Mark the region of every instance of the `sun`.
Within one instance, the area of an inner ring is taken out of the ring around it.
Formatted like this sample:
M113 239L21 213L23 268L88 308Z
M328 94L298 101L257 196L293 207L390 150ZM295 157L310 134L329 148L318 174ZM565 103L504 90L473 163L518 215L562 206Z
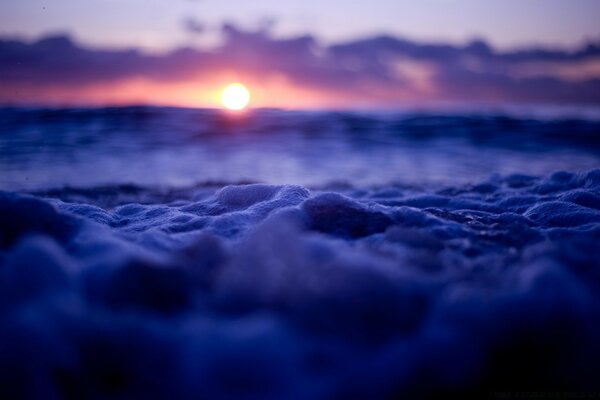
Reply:
M247 107L249 103L250 99L250 93L248 89L243 84L239 83L233 83L226 86L223 90L221 96L221 100L224 107L230 110L241 110Z

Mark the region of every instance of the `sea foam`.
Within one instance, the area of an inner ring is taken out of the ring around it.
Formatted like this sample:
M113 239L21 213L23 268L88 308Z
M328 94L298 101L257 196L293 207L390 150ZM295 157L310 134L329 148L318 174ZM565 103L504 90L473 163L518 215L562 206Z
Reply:
M3 192L0 196L0 388L2 398L33 397L274 399L315 398L447 398L451 394L477 398L492 391L528 389L547 390L600 390L597 375L600 352L600 169L580 174L561 172L543 178L521 175L497 176L478 184L429 191L392 186L362 189L310 190L300 186L258 184L178 190L168 193L118 188L86 191L58 190L32 195Z

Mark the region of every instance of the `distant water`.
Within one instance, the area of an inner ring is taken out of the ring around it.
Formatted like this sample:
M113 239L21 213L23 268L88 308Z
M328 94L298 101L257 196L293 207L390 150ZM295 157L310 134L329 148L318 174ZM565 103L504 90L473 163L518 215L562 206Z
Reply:
M392 113L310 112L271 110L255 110L239 115L213 110L136 107L89 109L0 109L0 188L7 190L30 190L124 184L180 187L209 183L221 184L251 182L298 184L313 187L323 187L333 184L372 186L391 184L418 185L438 184L451 185L476 182L495 174L506 175L516 173L543 175L559 170L580 171L600 167L600 120L545 116L527 117L521 114L475 113Z

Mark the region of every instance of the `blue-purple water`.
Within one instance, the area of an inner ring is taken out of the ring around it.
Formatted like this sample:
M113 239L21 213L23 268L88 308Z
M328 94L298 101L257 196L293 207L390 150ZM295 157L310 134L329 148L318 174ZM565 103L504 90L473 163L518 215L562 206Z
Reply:
M566 115L557 118L513 116L509 114L456 113L434 114L401 112L369 113L258 110L239 115L215 110L167 109L138 107L103 109L0 109L0 187L12 190L29 190L123 184L180 187L214 182L221 183L258 182L278 184L299 184L317 188L339 182L359 187L390 184L421 185L431 184L452 185L477 182L494 174L506 175L517 173L544 175L558 170L583 171L600 166L600 118L574 119Z
M382 113L254 111L234 116L219 111L140 108L104 109L1 109L0 117L0 223L0 398L354 399L511 398L524 391L549 396L600 393L600 168L600 119L582 116L482 113Z

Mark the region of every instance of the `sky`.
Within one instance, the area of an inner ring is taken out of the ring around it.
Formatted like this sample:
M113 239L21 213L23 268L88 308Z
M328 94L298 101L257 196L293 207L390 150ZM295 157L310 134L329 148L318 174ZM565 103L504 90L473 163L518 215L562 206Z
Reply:
M292 1L270 0L84 0L0 0L0 34L34 37L51 32L69 32L86 43L100 45L108 44L160 49L187 44L213 44L221 22L227 21L249 28L275 21L274 31L276 35L286 36L310 33L329 43L382 33L404 36L415 40L464 41L477 37L485 38L496 47L505 47L540 44L572 45L586 39L600 37L600 1L594 0L389 0L349 1L345 0L312 0ZM205 31L196 35L183 28L190 19Z
M600 0L419 0L322 1L230 0L0 0L0 103L150 103L215 107L219 90L231 80L242 81L251 87L254 105L285 107L392 107L409 102L437 102L487 101L600 104L600 95L595 94L600 84Z

